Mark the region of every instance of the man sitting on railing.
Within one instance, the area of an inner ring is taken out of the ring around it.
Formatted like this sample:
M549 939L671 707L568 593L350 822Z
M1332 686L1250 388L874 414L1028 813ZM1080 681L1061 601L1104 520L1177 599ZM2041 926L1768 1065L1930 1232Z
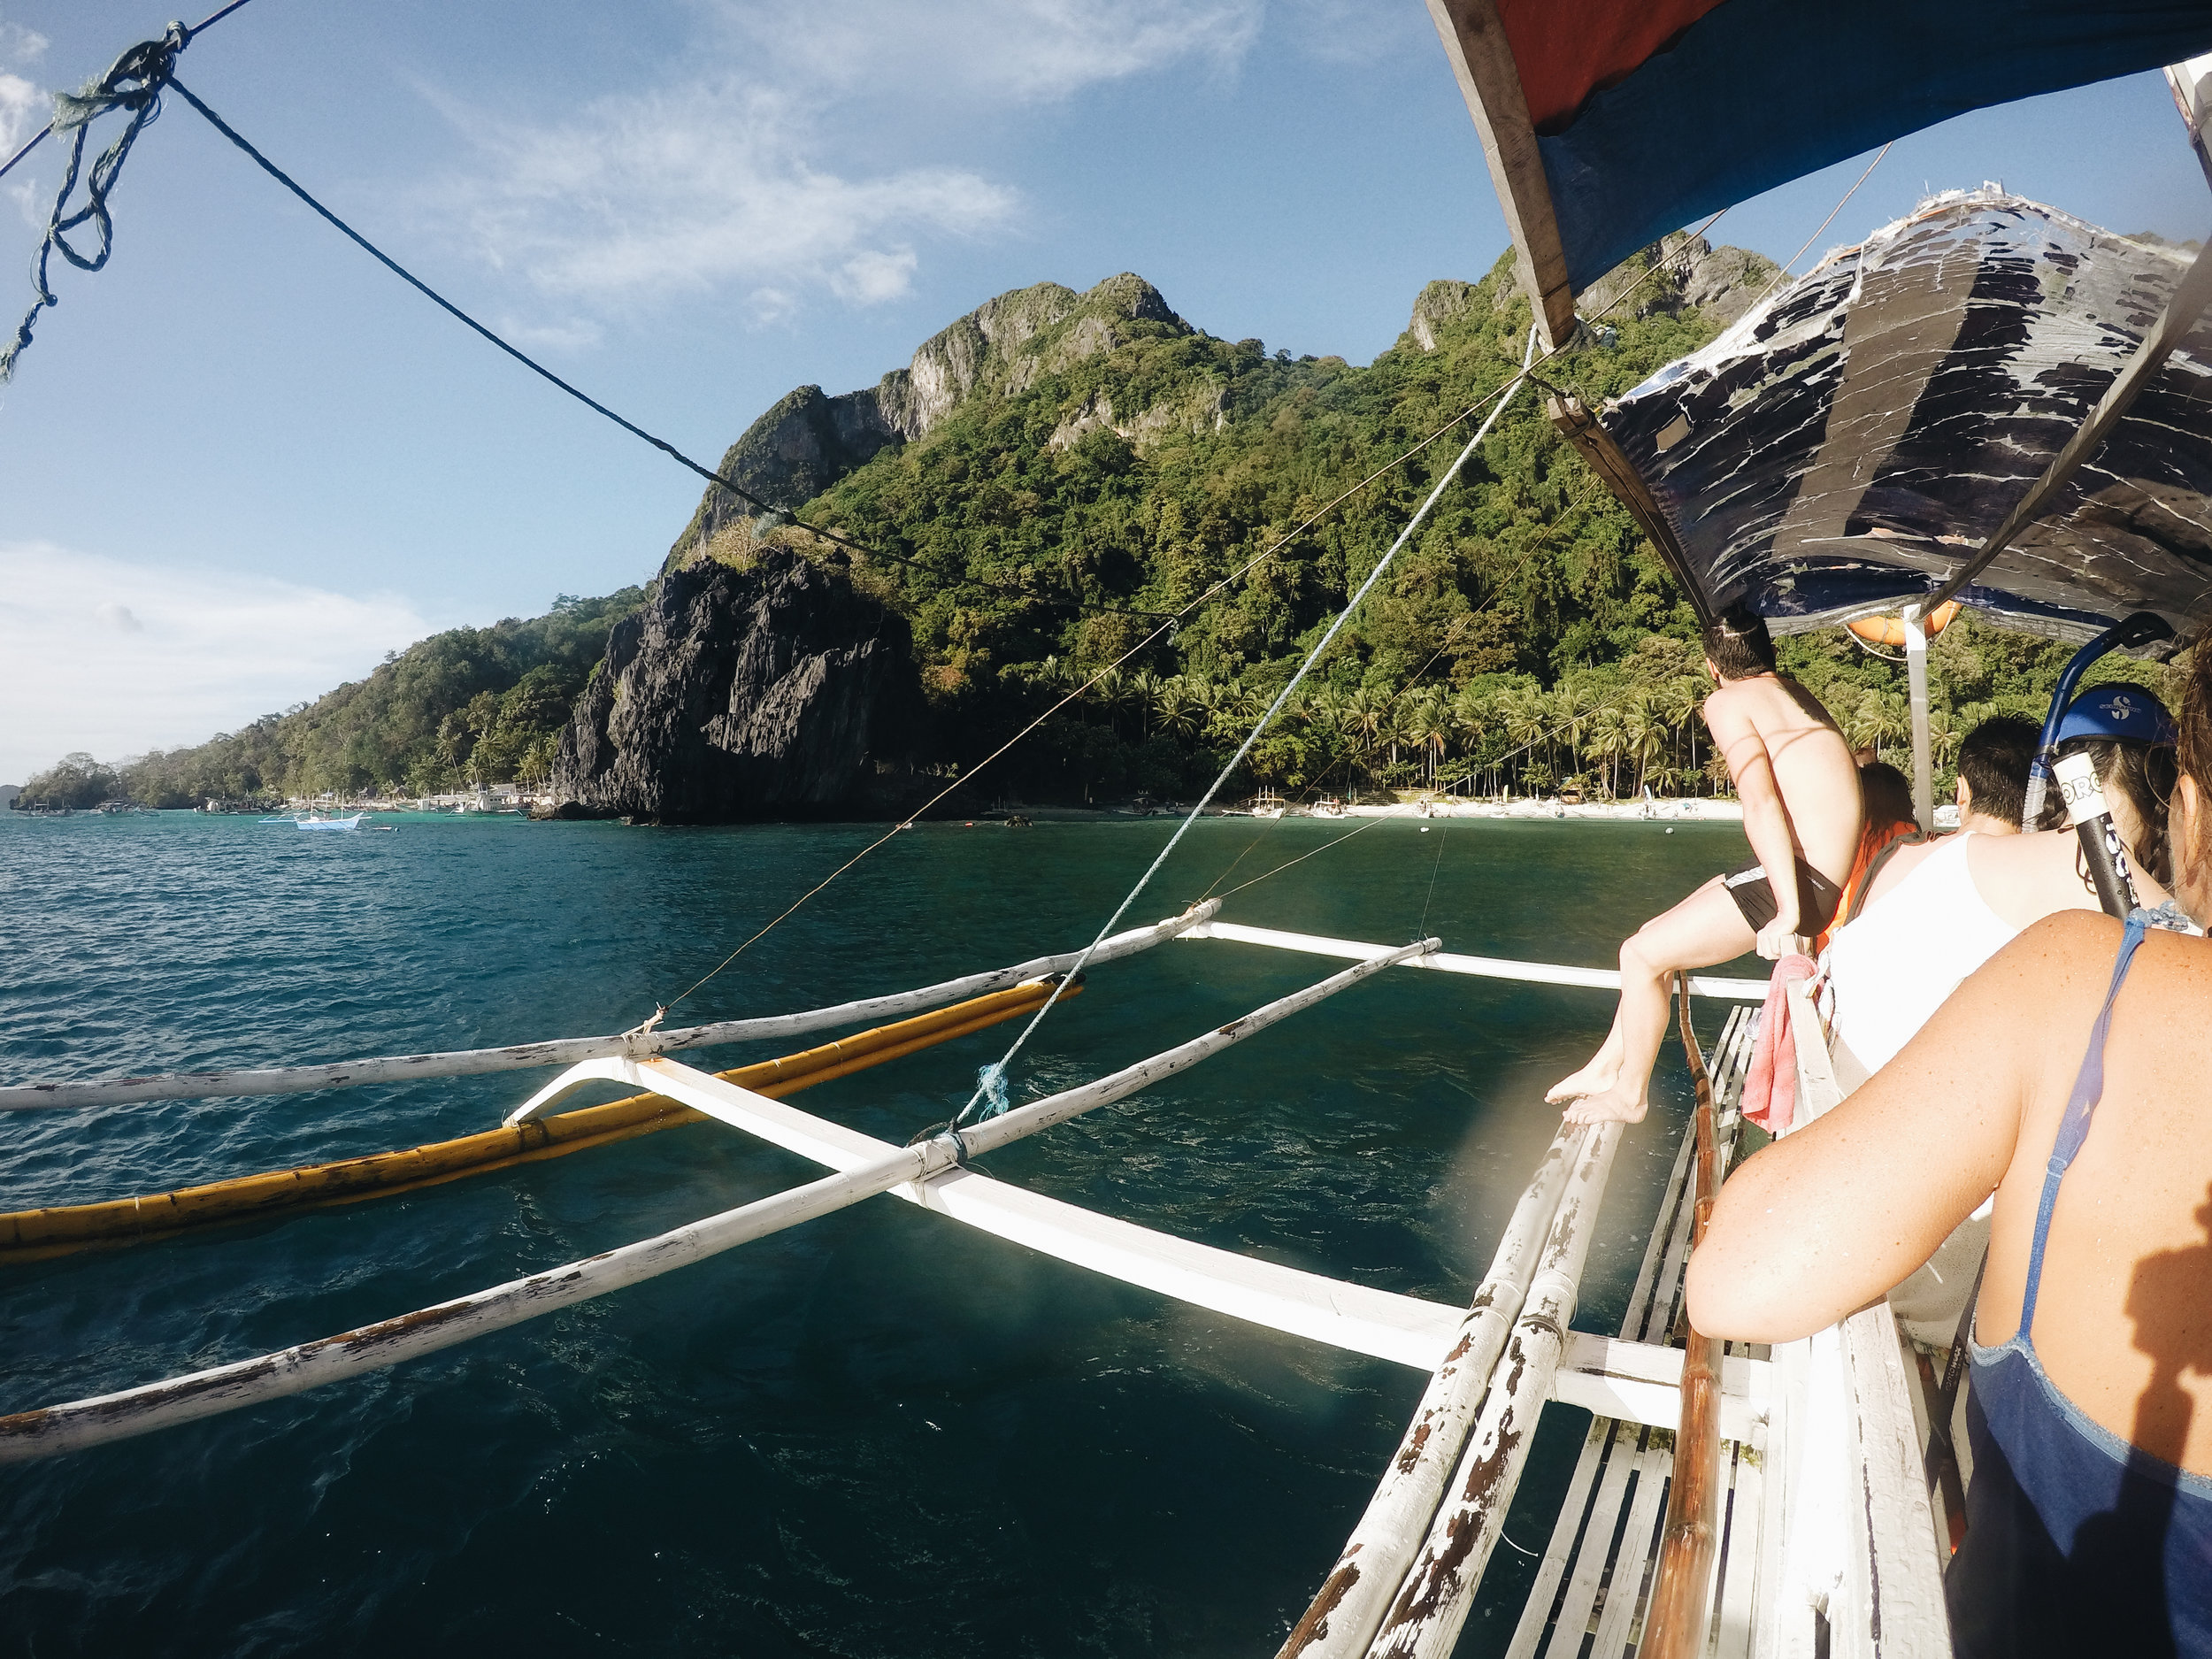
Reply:
M1705 630L1707 664L1718 687L1702 708L1716 746L1725 759L1743 808L1745 833L1761 862L1732 876L1716 877L1672 909L1650 921L1620 948L1621 995L1611 1032L1593 1061L1548 1091L1547 1101L1564 1104L1567 1121L1641 1120L1649 1076L1668 1025L1668 980L1672 974L1726 962L1754 948L1770 961L1792 948L1794 935L1816 933L1832 919L1859 846L1863 810L1858 773L1849 746L1828 713L1809 691L1778 671L1765 621L1746 607L1733 608Z

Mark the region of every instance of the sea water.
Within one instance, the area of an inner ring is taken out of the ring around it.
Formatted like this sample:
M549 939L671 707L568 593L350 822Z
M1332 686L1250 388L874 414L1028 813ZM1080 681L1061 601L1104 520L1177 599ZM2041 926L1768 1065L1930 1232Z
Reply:
M403 1367L93 1451L0 1471L0 1654L1253 1655L1271 1651L1319 1582L1395 1444L1425 1381L1408 1369L1249 1327L1045 1258L886 1197ZM403 817L397 833L320 834L195 814L33 820L0 813L0 1081L136 1074L474 1047L621 1030L679 993L871 839L879 826L668 830ZM1172 1234L1376 1286L1463 1305L1557 1119L1540 1096L1602 1037L1612 999L1596 992L1392 971L1132 1099L992 1156L998 1177ZM812 1179L816 1168L720 1125L703 1124L413 1193L0 1270L0 1413L99 1394L333 1333L619 1245ZM1363 833L1232 896L1229 919L1396 944L1433 933L1452 950L1601 967L1634 922L1745 855L1734 826L1221 819L1199 823L1124 926L1156 919L1359 828ZM894 839L676 1007L672 1025L792 1010L997 966L1087 942L1174 827L1135 819L1017 827L934 823ZM88 1202L413 1145L491 1127L542 1079L518 1073L317 1094L8 1116L0 1125L0 1210ZM1046 1021L1006 1078L1015 1103L1151 1055L1338 969L1329 959L1201 941L1102 966ZM1671 1051L1615 1168L1576 1323L1616 1330L1687 1110L1684 1070ZM957 1109L1018 1026L1001 1026L809 1091L794 1103L895 1142ZM1462 1652L1502 1648L1587 1417L1552 1409ZM726 1067L804 1042L686 1054ZM1709 1043L1724 1010L1700 1004Z

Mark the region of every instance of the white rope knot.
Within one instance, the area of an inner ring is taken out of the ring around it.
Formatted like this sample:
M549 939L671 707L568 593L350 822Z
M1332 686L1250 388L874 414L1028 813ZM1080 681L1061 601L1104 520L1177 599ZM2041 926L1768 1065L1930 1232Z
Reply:
M635 1026L621 1033L625 1041L634 1046L641 1039L649 1034L661 1025L668 1011L667 1005L657 1005L654 1014Z

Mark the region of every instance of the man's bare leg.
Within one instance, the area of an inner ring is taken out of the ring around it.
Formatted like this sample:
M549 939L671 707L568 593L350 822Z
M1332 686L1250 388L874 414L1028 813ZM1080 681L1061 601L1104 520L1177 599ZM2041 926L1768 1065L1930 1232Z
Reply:
M1667 1031L1671 975L1728 961L1755 948L1757 937L1717 877L1672 909L1648 922L1621 948L1622 991L1613 1030L1592 1064L1555 1087L1547 1098L1555 1102L1573 1095L1563 1115L1568 1122L1640 1121L1646 1112L1648 1079ZM1602 1076L1609 1058L1611 1077Z

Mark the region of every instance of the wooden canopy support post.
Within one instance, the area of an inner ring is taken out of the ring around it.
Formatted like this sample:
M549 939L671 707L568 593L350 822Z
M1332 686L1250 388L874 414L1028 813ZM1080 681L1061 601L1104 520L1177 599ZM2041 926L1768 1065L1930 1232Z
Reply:
M1438 948L1431 938L1352 967L1146 1061L979 1124L958 1137L947 1133L810 1183L648 1239L457 1299L286 1349L119 1392L0 1417L0 1463L26 1461L117 1440L301 1392L412 1359L649 1279L895 1188L918 1189L964 1160L1140 1091L1404 959ZM636 1064L682 1070L656 1057ZM754 1096L772 1117L777 1103Z
M1433 1374L1397 1450L1367 1507L1316 1596L1285 1642L1277 1659L1337 1659L1364 1655L1427 1532L1525 1295L1543 1243L1588 1133L1578 1125L1561 1128L1518 1202L1448 1353Z
M1511 49L1494 0L1428 0L1430 12L1475 125L1516 250L1517 272L1531 302L1539 338L1547 354L1558 350L1575 332L1574 294L1568 279L1566 259L1539 146Z
M1688 1326L1681 1389L1681 1409L1656 1573L1639 1659L1690 1659L1703 1652L1721 1520L1720 1413L1722 1343ZM1678 975L1678 1012L1680 1034L1695 1090L1692 1252L1701 1243L1716 1201L1720 1180L1712 1087L1693 1029L1687 984Z
M563 1040L501 1048L378 1058L283 1068L203 1071L157 1077L0 1086L0 1110L74 1109L155 1101L258 1096L549 1067L614 1056L634 1058L694 1048L780 1039L871 1019L911 1013L1071 971L1082 952L1066 952L914 989L796 1013L729 1021L699 1026ZM1212 918L1222 902L1213 898L1193 906L1181 916L1113 936L1089 954L1090 966L1151 949Z
M1565 436L1645 534L1684 590L1702 628L1712 621L1710 604L1701 585L1692 575L1686 555L1671 524L1637 469L1597 418L1578 398L1554 396L1547 401L1547 414L1556 430Z
M1923 833L1932 833L1934 829L1927 653L1928 639L1926 622L1916 611L1908 608L1903 616L1912 754L1912 787L1915 815Z

